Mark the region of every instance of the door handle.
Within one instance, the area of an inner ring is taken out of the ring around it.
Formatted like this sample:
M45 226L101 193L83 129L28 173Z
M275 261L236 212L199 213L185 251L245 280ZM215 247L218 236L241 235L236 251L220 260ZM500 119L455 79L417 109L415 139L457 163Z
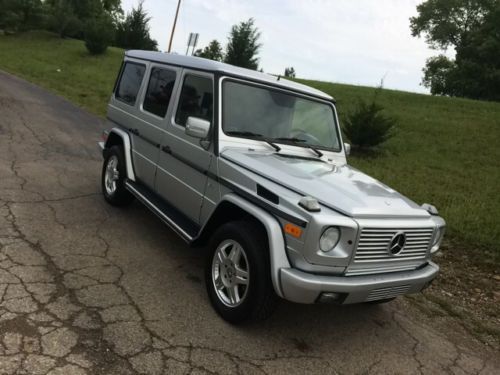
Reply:
M129 131L134 134L138 136L139 136L140 133L139 133L138 129L134 128L129 128Z
M167 145L165 145L161 147L161 150L166 153L171 154L172 152L171 153L171 148Z

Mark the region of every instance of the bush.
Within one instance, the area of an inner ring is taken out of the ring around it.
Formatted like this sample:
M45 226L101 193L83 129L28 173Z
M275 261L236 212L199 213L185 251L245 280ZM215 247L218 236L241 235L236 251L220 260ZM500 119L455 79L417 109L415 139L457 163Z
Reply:
M396 123L394 119L383 114L384 107L376 103L377 92L374 98L370 103L360 100L355 110L348 114L342 129L345 135L353 146L363 149L369 149L380 145L389 139L393 134Z
M103 54L106 50L113 40L114 36L114 30L113 25L110 20L109 20L104 17L92 20L88 22L85 29L84 38L86 47L90 54L96 55Z

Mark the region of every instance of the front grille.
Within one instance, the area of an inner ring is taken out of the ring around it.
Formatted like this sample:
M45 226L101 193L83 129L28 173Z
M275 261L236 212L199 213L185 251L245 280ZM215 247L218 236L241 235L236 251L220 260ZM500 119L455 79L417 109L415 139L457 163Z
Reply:
M357 275L412 270L421 265L427 256L433 233L433 228L363 228L359 240L353 263L348 268L346 275ZM406 236L406 242L403 248L399 254L395 255L390 254L388 248L391 240L397 232L404 232Z
M398 286L381 288L375 289L371 291L365 301L372 301L384 299L393 298L405 294L409 289L411 285L401 285L403 286Z

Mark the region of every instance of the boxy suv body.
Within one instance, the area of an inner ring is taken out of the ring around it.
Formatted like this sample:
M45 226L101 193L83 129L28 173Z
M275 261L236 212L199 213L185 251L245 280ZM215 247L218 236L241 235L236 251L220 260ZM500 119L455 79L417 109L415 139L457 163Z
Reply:
M334 99L325 93L297 83L269 75L199 58L144 51L127 51L108 108L108 129L104 132L102 186L105 199L113 205L127 205L135 196L191 245L207 247L206 284L211 303L223 318L234 323L269 315L277 296L299 303L330 302L344 304L390 300L399 295L418 292L428 286L438 273L438 266L431 261L431 256L439 249L445 226L434 207L427 204L420 206L388 187L348 165L346 161L350 146L342 143Z

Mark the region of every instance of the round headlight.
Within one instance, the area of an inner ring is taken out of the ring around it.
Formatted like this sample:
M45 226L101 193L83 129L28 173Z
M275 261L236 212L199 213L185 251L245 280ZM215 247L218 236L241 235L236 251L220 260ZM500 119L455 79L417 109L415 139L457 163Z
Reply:
M437 226L434 238L433 243L432 245L434 246L440 241L442 234L442 228Z
M326 252L330 251L336 246L339 241L340 237L340 229L337 227L328 227L323 233L320 239L319 244L321 251Z
M441 227L437 227L436 230L431 249L431 254L433 254L437 252L439 250L441 242L442 241L445 230L445 227L443 226Z

